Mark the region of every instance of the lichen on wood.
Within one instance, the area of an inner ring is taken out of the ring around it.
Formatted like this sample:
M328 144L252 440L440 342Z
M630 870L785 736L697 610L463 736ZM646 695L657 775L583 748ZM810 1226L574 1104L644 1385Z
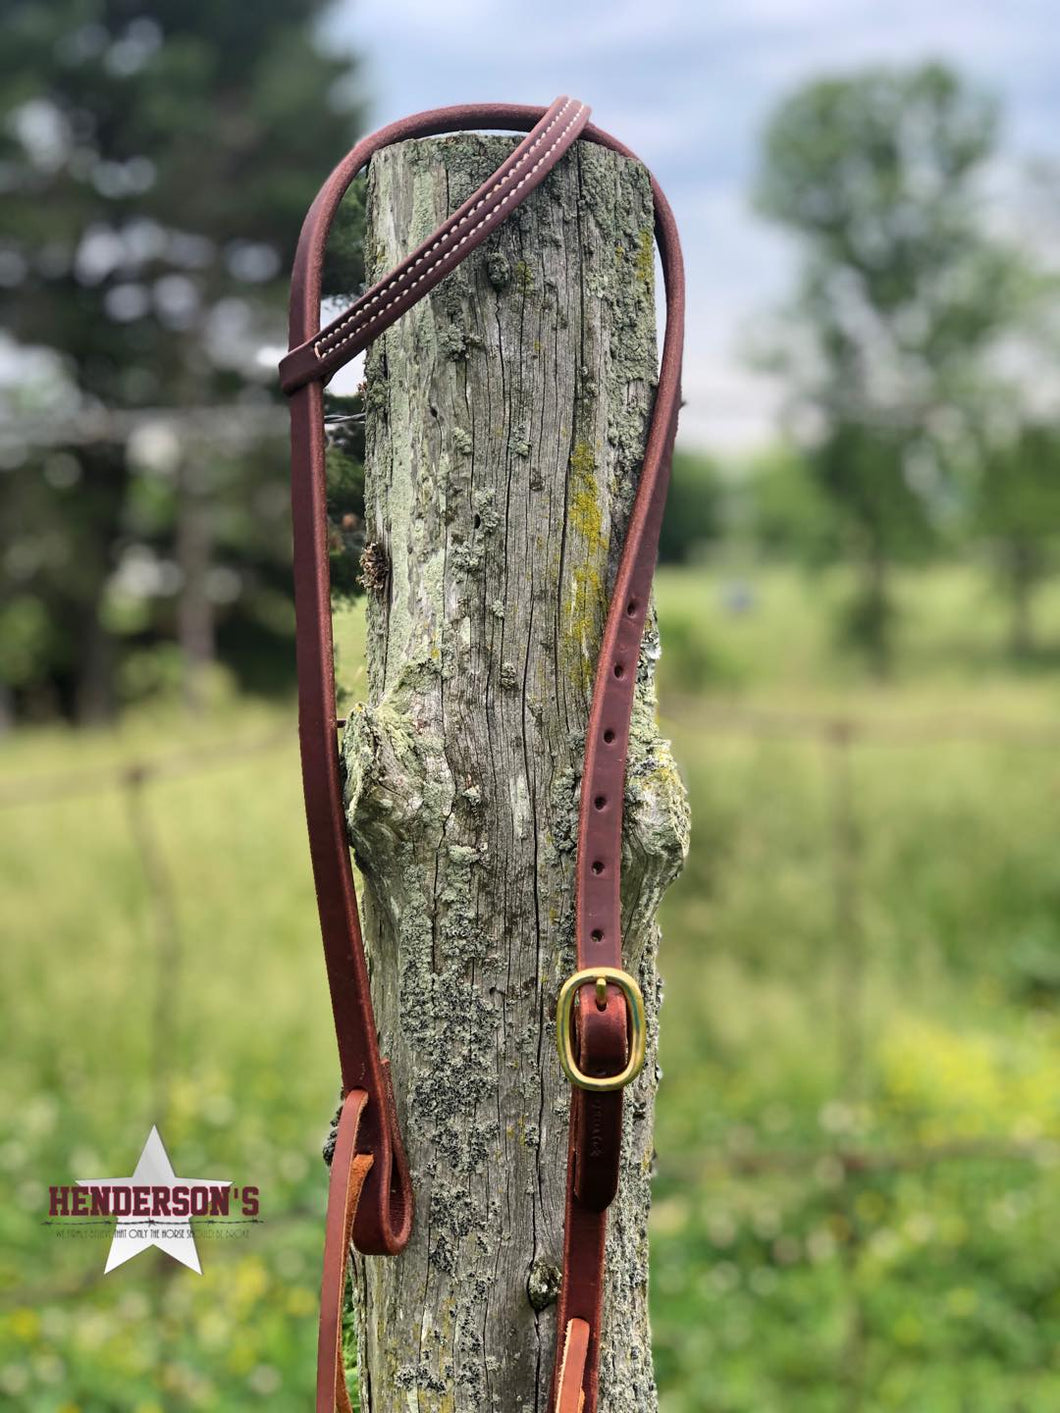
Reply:
M385 1053L389 1056L418 1200L411 1245L399 1258L357 1258L355 1283L362 1407L370 1413L528 1413L548 1407L562 1238L569 1094L555 1057L554 1005L559 985L574 967L574 858L580 773L592 680L610 590L640 467L656 369L649 179L640 165L584 142L485 243L371 347L367 363L366 531L379 590L368 595L368 703L350 714L343 741L349 832L361 873L374 1000ZM623 961L643 986L649 1019L648 1066L627 1093L621 1193L611 1209L600 1413L648 1413L656 1407L647 1318L647 1239L658 1004L656 909L687 848L687 802L668 747L655 728L654 667L659 642L652 616L641 655L626 788L623 847ZM472 193L512 148L509 138L461 136L401 143L375 156L369 174L367 249L377 278Z

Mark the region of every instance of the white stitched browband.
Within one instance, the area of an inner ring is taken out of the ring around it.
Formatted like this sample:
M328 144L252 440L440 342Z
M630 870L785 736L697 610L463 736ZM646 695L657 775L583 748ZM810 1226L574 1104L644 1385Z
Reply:
M494 193L510 183L518 170L532 155L534 147L549 137L570 106L570 100L557 112L550 127L544 130L502 181L495 184L450 230L396 277L387 282L364 306L352 313L312 345L318 360L329 356L362 334L386 314L392 305L426 279L443 259L469 240L482 225L511 201L515 194L533 175L578 120L584 105L577 103L575 112L549 147L501 200L455 243L450 239ZM404 279L442 245L446 247L417 278L399 289ZM395 296L367 320L363 318L371 307L396 288ZM351 322L359 325L337 341L332 342Z

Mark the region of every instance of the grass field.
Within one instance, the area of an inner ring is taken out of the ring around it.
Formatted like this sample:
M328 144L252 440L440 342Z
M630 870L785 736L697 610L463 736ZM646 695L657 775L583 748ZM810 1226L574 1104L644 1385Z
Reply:
M1003 659L1004 617L984 578L965 569L910 576L900 586L907 617L892 684L875 685L831 646L828 615L845 583L774 570L735 586L717 574L669 571L660 576L662 717L691 791L695 835L689 865L664 906L666 980L652 1283L656 1360L665 1413L842 1413L895 1409L934 1413L1040 1413L1060 1407L1060 849L1060 670L1047 655L1018 674ZM141 714L112 736L24 732L0 749L0 792L41 795L36 782L68 776L72 788L4 809L2 979L5 1017L0 1144L0 1399L33 1413L306 1407L311 1380L324 1170L313 1154L336 1090L332 1031L313 908L290 709L229 706L193 729L169 713ZM260 1185L266 1222L246 1241L203 1243L204 1277L193 1281L155 1252L101 1281L104 1246L58 1239L39 1225L49 1183L126 1170L158 1115L180 1167ZM139 756L196 750L237 737L262 749L206 770L80 794L74 780ZM1060 643L1060 592L1041 603L1042 639ZM344 624L339 661L352 679L358 633ZM868 724L849 738L812 724L840 716Z

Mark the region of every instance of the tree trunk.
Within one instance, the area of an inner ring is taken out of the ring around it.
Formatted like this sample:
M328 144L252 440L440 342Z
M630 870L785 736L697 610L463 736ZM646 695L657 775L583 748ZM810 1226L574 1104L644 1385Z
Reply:
M375 1413L546 1410L556 1335L554 1304L561 1261L569 1094L555 1055L554 1007L560 982L573 970L574 851L580 768L594 669L609 592L640 467L655 370L651 193L644 169L607 151L584 144L465 263L373 345L367 364L367 545L369 705L352 713L343 744L350 835L361 871L377 1018L392 1071L418 1201L414 1237L400 1258L358 1258L354 1283L363 1409ZM627 1094L622 1183L611 1212L600 1406L607 1413L647 1413L656 1407L647 1315L647 1240L658 998L656 908L688 845L685 792L655 725L653 669L659 643L652 614L640 665L626 793L623 874L625 966L642 982L649 1018L649 1063ZM373 158L369 179L367 262L374 279L456 208L511 150L510 139L463 136L402 143Z
M79 725L100 725L112 720L117 707L116 674L118 655L114 637L106 624L104 613L108 580L113 568L114 549L119 540L129 481L128 460L125 447L108 442L80 449L85 489L85 516L75 537L76 574L72 576L72 600L69 610L74 621L75 677L73 692L73 713Z
M891 601L889 563L880 532L870 528L868 552L863 567L860 600L855 606L855 637L864 648L873 674L878 680L885 680L890 676L893 663L893 606Z

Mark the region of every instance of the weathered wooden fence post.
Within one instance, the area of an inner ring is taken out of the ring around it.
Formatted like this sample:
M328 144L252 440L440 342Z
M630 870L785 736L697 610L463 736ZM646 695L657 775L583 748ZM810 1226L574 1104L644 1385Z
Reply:
M369 705L352 713L343 742L349 827L363 881L376 1010L392 1072L418 1199L411 1245L398 1259L355 1258L362 1406L371 1413L546 1410L555 1338L554 1305L561 1255L569 1091L555 1056L554 1009L559 983L573 971L574 841L583 738L608 593L637 479L656 371L651 191L643 168L583 142L480 248L372 346L367 365L367 545L363 570L369 589ZM647 1223L652 1156L658 900L680 867L688 836L685 794L654 721L655 629L650 622L641 659L626 791L623 860L625 966L641 981L649 1013L649 1064L627 1092L623 1177L610 1222L600 1407L603 1413L647 1413L656 1406L647 1320ZM368 209L369 276L382 274L460 204L512 149L510 139L466 135L399 143L371 161Z

